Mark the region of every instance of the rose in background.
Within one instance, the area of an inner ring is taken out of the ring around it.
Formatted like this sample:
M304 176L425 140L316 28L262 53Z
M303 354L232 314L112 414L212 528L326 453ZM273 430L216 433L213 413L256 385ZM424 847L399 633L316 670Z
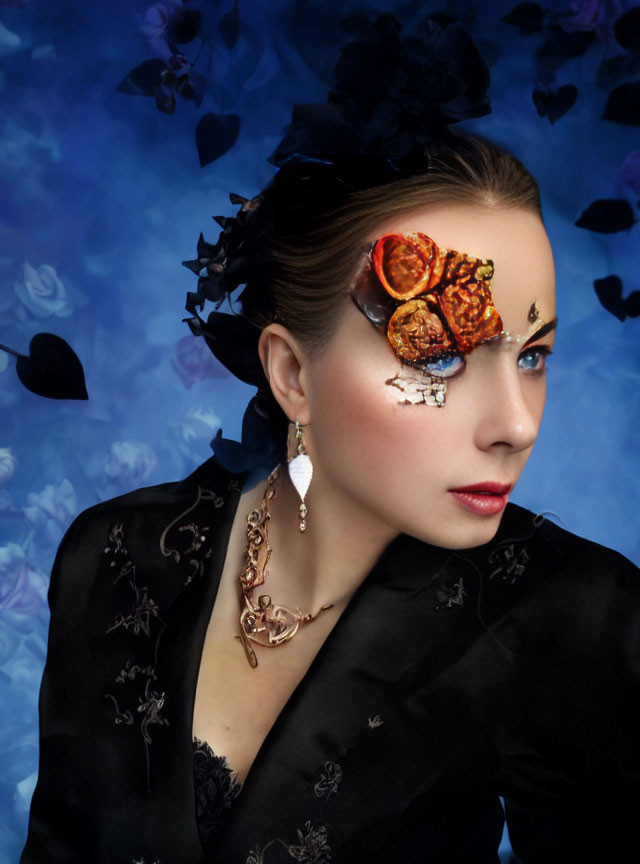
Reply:
M220 426L220 419L212 407L200 405L193 408L185 415L181 423L172 426L175 443L180 452L192 462L195 455L206 451Z
M136 15L137 20L140 31L146 39L154 56L167 60L173 55L167 40L167 29L173 20L178 19L185 11L182 0L163 0L152 5L141 15Z
M229 377L230 373L214 356L203 339L196 339L189 335L180 339L171 358L171 364L174 370L186 388L190 389L195 382L210 378L222 378Z
M48 617L46 603L49 575L31 562L25 548L13 541L0 546L0 762L3 766L1 790L13 789L13 810L26 815L37 776L37 747L29 728L25 726L24 718L33 712L33 694L38 692L45 649ZM8 840L13 836L14 828L0 816L0 836Z
M103 477L98 480L98 492L101 498L105 499L116 495L133 488L149 485L157 460L155 452L152 446L146 442L140 441L126 440L113 442L104 461Z
M77 495L72 483L65 477L59 485L47 484L41 492L29 492L27 499L27 506L22 508L28 524L33 530L32 540L38 550L51 548L57 546L71 521L78 511Z
M640 149L634 149L628 153L622 162L618 171L617 182L618 182L617 189L621 195L640 196Z
M36 270L29 262L25 262L23 268L23 280L14 282L15 293L26 309L34 316L41 319L54 316L61 317L68 317L73 311L73 307L68 296L66 288L56 271L51 265L43 264Z
M13 451L10 447L0 448L0 514L15 509L13 505L11 497L7 489L2 487L8 483L14 475L16 468L17 460ZM2 589L0 584L0 594ZM0 362L2 356L0 353Z
M15 472L17 461L12 449L9 446L4 448L0 448L0 485L8 482L13 476Z
M598 40L605 42L610 39L615 21L624 11L625 5L617 0L571 0L569 6L574 14L566 18L560 20L561 25L567 32L580 31L594 31Z
M21 545L10 542L0 547L0 614L5 624L11 623L10 627L0 627L0 668L4 665L10 654L9 645L11 638L16 636L16 630L26 635L34 629L38 615L46 617L43 609L49 582L48 575L29 561L27 553Z

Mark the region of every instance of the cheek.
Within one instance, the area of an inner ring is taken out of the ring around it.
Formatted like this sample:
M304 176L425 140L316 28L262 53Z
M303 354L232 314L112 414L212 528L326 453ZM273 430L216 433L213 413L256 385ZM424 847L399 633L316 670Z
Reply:
M384 383L401 370L401 366L392 355L387 361L365 368L357 363L343 364L341 369L331 363L325 364L314 381L313 396L313 444L323 465L332 473L378 487L385 495L389 495L389 480L398 489L398 478L403 479L402 485L423 484L444 468L453 448L458 432L455 407L446 404L442 408L422 404L412 405L401 404L402 396L397 388Z

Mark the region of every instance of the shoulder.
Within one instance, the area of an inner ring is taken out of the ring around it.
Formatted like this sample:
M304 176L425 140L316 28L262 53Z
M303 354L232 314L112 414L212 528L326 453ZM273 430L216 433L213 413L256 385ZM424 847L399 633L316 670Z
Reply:
M210 491L222 496L234 489L241 489L246 475L232 473L211 457L185 478L151 486L139 488L91 506L79 514L70 527L81 526L85 527L90 523L103 520L119 514L136 517L144 521L152 511L170 509L189 501L198 489Z
M522 567L536 572L538 581L557 580L563 573L567 579L572 574L580 574L583 581L597 578L631 588L640 586L640 571L636 565L618 551L576 534L552 522L543 514L536 514L518 505L509 503L498 532L491 542L473 551L475 555L506 566L511 562L514 570L519 569L514 562L517 556Z
M120 567L127 560L134 558L139 565L161 566L165 559L180 560L184 552L194 545L196 530L207 542L200 545L203 555L214 540L217 526L224 524L228 508L239 495L247 474L232 474L212 457L184 479L141 488L93 505L77 515L67 530L59 546L53 566L49 591L49 605L53 611L60 589L70 593L91 582L91 577L101 566Z
M89 530L96 527L101 528L115 519L125 519L131 524L138 524L142 527L149 526L150 521L169 515L183 506L190 506L199 495L214 503L210 508L212 513L225 503L228 495L234 491L240 491L246 478L244 474L233 474L211 457L188 476L180 480L139 488L91 506L77 515L69 527L61 545L65 547Z
M490 543L469 552L468 559L481 574L485 593L483 600L493 621L516 634L521 647L537 645L539 650L593 657L624 656L631 664L640 616L640 568L616 550L575 534L524 508L509 504L496 537Z

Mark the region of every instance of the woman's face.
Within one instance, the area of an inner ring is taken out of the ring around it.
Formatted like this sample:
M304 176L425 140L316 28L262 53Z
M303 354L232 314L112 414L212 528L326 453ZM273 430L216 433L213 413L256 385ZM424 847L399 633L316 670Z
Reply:
M506 500L485 484L515 485L536 440L545 402L545 353L553 346L554 330L536 337L543 324L555 320L555 277L552 250L540 217L524 209L497 209L480 205L443 204L417 211L380 226L371 242L386 234L424 233L443 249L492 260L495 271L489 283L493 304L512 340L501 338L482 343L464 355L464 368L446 381L446 399L443 407L421 403L403 404L403 393L388 382L398 376L423 374L401 362L386 336L351 302L344 310L328 347L305 371L310 421L305 430L306 445L325 483L359 509L395 530L447 548L469 548L490 541L497 530ZM451 492L469 486L472 492Z

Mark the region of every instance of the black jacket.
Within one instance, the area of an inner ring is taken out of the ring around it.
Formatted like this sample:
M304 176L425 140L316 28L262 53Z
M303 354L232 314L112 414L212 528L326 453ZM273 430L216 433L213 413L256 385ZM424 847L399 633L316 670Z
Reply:
M191 729L200 657L244 475L232 476L212 458L184 481L142 489L98 505L77 516L56 556L49 592L51 618L47 659L40 692L40 766L21 864L194 864L206 861L233 864L400 862L495 862L504 822L503 797L512 847L523 862L640 861L640 571L620 554L574 535L516 505L508 504L497 538L479 549L453 552L401 535L389 544L339 620L269 734L222 829L203 851L195 818Z

